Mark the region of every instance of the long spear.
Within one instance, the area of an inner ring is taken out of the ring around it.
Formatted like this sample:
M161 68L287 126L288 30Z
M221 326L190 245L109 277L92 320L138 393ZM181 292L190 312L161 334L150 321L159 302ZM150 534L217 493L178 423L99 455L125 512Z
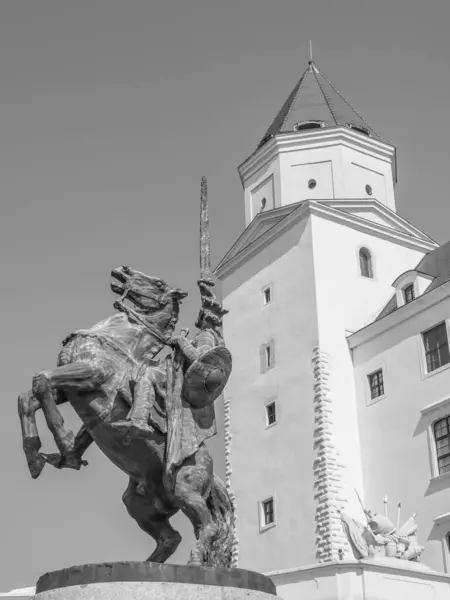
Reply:
M210 281L213 285L210 262L210 230L208 204L207 181L206 176L201 176L201 183L200 214L200 280Z
M210 230L208 204L207 183L206 177L202 176L201 181L200 212L200 278L198 282L201 297L202 307L196 323L196 327L202 330L204 328L203 315L209 312L209 316L216 319L218 327L221 327L221 317L229 311L224 310L220 302L217 301L213 290L215 285L211 270L210 247Z

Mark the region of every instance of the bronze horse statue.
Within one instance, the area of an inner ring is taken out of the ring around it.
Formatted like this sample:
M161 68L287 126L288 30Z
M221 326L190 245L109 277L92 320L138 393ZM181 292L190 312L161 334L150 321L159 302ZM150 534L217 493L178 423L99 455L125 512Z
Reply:
M234 528L232 503L223 482L213 473L213 462L205 443L201 442L197 450L174 469L169 479L166 475L167 431L166 427L165 396L168 390L166 369L153 359L171 340L178 319L180 302L188 294L178 289L172 289L161 279L148 276L129 267L121 267L111 271L115 281L110 288L122 297L114 306L119 312L98 323L92 329L77 331L64 341L55 369L40 372L33 378L32 389L19 397L19 412L22 428L24 450L32 477L38 477L47 462L57 468L79 469L87 463L81 457L93 441L109 459L130 477L129 484L123 496L125 506L138 525L156 541L156 548L147 560L164 563L176 550L181 540L180 534L172 528L169 519L181 509L193 525L197 541L191 553L189 565L230 566ZM150 372L149 386L153 388L155 427L150 426L144 434L132 436L124 425L133 403L133 386L136 382L136 372ZM57 454L40 453L41 444L34 414L40 408L43 412L48 426L59 449ZM58 405L69 402L84 423L77 435L66 429Z

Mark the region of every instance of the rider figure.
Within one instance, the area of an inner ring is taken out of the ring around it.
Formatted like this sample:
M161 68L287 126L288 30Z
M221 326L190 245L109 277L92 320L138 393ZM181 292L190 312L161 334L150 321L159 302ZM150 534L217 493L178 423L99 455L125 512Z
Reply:
M198 283L200 289L202 305L195 325L200 330L192 341L187 340L187 330L182 330L181 335L172 337L168 342L171 347L179 350L178 359L183 359L183 372L186 373L190 366L213 348L224 348L225 345L221 334L222 316L227 312L216 299L212 291L213 283L210 279L201 279ZM116 423L115 426L126 426L135 430L136 434L141 435L155 431L149 422L156 397L155 388L159 396L164 397L168 391L164 390L167 375L163 366L159 367L143 362L135 371L132 376L132 407L125 422ZM212 369L206 382L209 392L214 393L215 389L225 385L224 374L227 380L229 373L224 373L219 369Z

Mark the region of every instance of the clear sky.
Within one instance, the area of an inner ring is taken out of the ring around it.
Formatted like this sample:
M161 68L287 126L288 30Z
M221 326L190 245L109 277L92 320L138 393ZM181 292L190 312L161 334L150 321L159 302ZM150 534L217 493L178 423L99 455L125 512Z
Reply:
M198 274L198 214L200 175L208 175L214 263L221 257L243 229L243 196L236 167L248 156L307 65L310 38L317 66L376 130L398 147L399 182L397 186L397 211L441 243L450 238L449 223L450 103L450 3L446 0L376 0L238 0L3 0L0 4L0 251L2 280L0 306L2 385L0 456L0 591L33 584L41 573L79 563L145 559L155 546L128 516L120 500L128 480L93 447L88 451L89 467L78 473L47 468L36 482L30 478L22 452L16 395L29 388L33 373L54 366L61 340L71 331L89 326L112 312L109 271L118 264L130 264L189 291L179 324L192 324L199 302L195 281ZM184 562L194 537L183 515L174 521L186 537L173 562ZM219 473L223 473L220 435L212 445ZM65 411L70 425L78 426L69 408Z

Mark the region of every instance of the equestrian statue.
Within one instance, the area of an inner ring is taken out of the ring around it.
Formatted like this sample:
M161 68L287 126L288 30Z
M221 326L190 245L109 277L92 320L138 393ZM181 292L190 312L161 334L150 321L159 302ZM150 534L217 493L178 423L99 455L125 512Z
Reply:
M56 368L43 371L34 376L31 390L19 396L18 406L22 429L24 450L31 476L37 478L46 464L78 470L88 464L82 457L93 441L112 462L129 476L129 484L122 497L128 513L157 543L148 561L163 563L176 551L182 537L170 524L169 519L181 510L192 523L197 541L188 559L190 565L233 566L233 549L235 541L233 505L225 485L213 472L213 462L205 441L216 433L214 402L222 393L231 372L231 355L225 347L221 331L225 311L215 297L210 267L209 232L206 180L202 177L200 221L200 281L201 307L196 324L199 332L191 342L187 337L188 331L183 329L180 335L174 335L182 299L188 295L181 290L172 288L159 278L148 276L127 266L112 270L112 291L121 297L113 304L117 312L89 329L76 331L63 341ZM35 415L41 408L59 451L53 454L42 453ZM84 423L76 435L66 428L58 406L68 401ZM162 362L156 356L165 346L173 350Z

